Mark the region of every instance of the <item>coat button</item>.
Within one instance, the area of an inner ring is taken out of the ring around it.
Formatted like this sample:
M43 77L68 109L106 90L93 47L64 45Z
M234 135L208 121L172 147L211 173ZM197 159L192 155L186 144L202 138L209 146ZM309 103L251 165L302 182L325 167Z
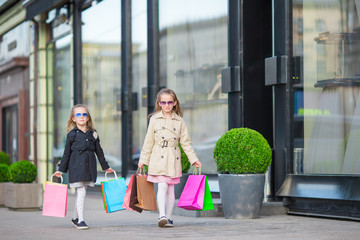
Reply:
M85 140L88 141L88 139Z
M179 158L180 157L177 157L177 161Z
M164 156L161 156L161 158L164 158Z
M175 149L176 151L176 146Z
M175 131L176 131L176 128L172 129Z
M176 137L174 137L174 140L176 140Z
M162 127L162 129L165 129L165 127Z
M164 139L164 137L161 138Z

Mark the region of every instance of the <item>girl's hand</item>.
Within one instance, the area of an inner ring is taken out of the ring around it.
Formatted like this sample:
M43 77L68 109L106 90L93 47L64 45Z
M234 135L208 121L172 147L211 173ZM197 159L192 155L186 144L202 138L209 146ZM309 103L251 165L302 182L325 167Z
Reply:
M200 161L196 161L193 165L195 165L196 168L200 168L202 165Z
M62 175L62 173L58 171L56 171L53 175L56 177L60 178Z
M115 171L110 167L111 168L109 168L105 170L107 173L111 173Z
M144 167L144 164L142 163L138 163L138 167L141 169L145 168Z

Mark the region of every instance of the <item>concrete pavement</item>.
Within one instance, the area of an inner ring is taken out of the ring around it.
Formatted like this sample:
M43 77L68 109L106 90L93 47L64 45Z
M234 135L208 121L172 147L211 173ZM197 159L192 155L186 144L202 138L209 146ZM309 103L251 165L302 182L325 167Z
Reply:
M97 194L88 194L85 201L85 221L89 226L89 230L78 230L70 223L75 199L74 195L69 193L68 202L68 212L66 218L44 217L40 211L12 211L5 208L0 208L0 240L10 240L29 239L33 240L50 239L54 240L61 239L91 240L118 239L231 239L253 240L262 239L270 240L289 239L329 240L360 239L360 223L355 221L349 221L310 217L284 215L261 216L257 219L226 219L222 217L196 217L173 215L174 228L161 228L157 227L158 214L154 212L146 212L140 213L133 211L125 210L108 214L104 210L101 196Z

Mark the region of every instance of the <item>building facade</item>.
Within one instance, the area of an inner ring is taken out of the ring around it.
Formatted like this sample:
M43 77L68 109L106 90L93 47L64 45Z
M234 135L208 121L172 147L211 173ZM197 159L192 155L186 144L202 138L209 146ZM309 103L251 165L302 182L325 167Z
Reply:
M180 100L195 150L203 164L203 173L216 177L216 167L212 154L217 139L229 129L236 127L252 128L263 134L273 149L273 162L267 178L266 199L272 201L283 201L291 213L360 219L359 208L360 194L358 190L360 169L358 131L359 97L357 65L360 54L358 50L360 20L358 0L283 0L261 1L219 0L186 0L178 1L156 0L72 0L27 0L23 1L9 0L0 5L0 116L1 140L0 149L11 152L12 162L26 157L37 165L39 172L38 181L43 182L51 175L61 157L66 137L66 124L72 104L83 103L88 105L108 161L113 168L124 176L135 169L147 127L148 115L154 108L156 92L163 87L173 88ZM20 27L22 37L14 43L9 36L17 36Z
M30 52L28 39L29 33L29 23L24 21L25 17L25 10L20 3L15 3L13 0L0 3L0 137L0 149L9 154L12 162L29 158L30 150L30 135L29 137L30 124L28 120L30 119L29 104L29 52ZM12 10L7 12L7 8L11 5L7 2L11 2Z

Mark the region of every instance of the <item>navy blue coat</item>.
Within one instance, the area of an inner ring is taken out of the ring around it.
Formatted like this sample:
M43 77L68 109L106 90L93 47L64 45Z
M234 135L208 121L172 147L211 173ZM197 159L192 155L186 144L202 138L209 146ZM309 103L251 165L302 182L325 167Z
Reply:
M97 166L95 154L96 153L101 166L104 171L110 167L105 159L103 151L100 145L100 140L96 132L89 130L85 133L77 128L73 128L67 135L66 143L63 156L59 165L59 172L68 172L69 176L69 183L72 183L82 181L91 181L96 182L97 174Z

